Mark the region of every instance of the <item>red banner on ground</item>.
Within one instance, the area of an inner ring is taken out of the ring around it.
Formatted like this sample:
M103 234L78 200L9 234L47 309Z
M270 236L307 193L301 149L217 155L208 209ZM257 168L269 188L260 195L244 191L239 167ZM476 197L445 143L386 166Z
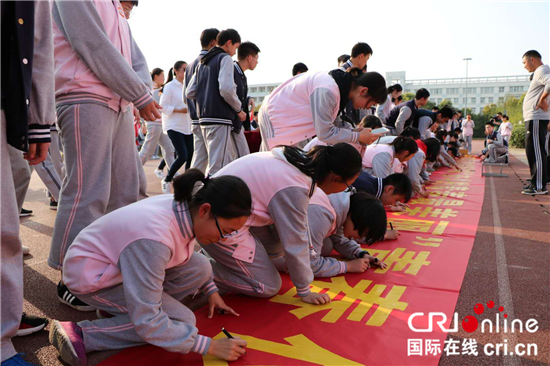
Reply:
M283 287L277 296L269 299L260 299L237 295L225 296L225 302L239 313L240 317L215 315L213 319L208 319L204 308L196 312L197 325L202 335L219 338L224 337L221 327L248 341L247 354L233 365L437 365L447 334L438 328L429 333L418 333L410 329L408 321L411 314L437 312L446 314L445 328L449 328L475 237L483 203L484 183L474 159L465 158L460 161L463 172L441 169L431 175L434 182L428 189L431 193L428 199L414 199L408 212L388 214L388 219L402 234L398 240L376 243L367 249L389 265L385 270L373 268L362 274L349 274L328 279L316 279L313 283L313 291L328 292L333 300L330 304L321 306L310 305L301 301L287 275L283 275ZM103 362L102 366L129 364L136 365L226 365L227 362L208 356L204 358L195 354L184 355L171 353L149 345L125 350ZM416 329L427 329L428 316L415 319L412 323Z

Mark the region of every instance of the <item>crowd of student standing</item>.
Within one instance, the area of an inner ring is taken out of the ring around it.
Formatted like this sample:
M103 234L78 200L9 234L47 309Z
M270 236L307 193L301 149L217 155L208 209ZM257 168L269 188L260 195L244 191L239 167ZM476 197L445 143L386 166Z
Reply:
M248 127L255 102L248 97L245 71L256 68L260 49L252 42L242 42L237 30L206 29L201 35L202 51L192 63L176 62L165 85L161 69L148 70L144 56L133 39L126 19L137 1L55 1L51 9L46 2L2 2L2 34L9 34L11 42L2 55L2 92L8 84L11 92L2 97L2 364L25 364L14 349L10 339L26 326L27 331L47 325L22 316L22 266L16 193L7 145L24 151L29 165L41 164L57 146L49 144L54 121L59 129L64 153L64 174L48 264L62 273L57 288L59 301L80 311L97 311L98 320L77 322L54 321L50 329L50 340L66 363L85 366L88 352L152 344L173 352L211 354L226 360L235 360L245 354L246 342L239 339L215 339L199 334L193 313L181 301L208 302L210 318L216 309L238 316L219 295L231 292L258 297L273 297L281 288L280 272L288 272L301 301L320 306L331 301L329 295L310 291L313 277L329 277L386 265L360 245L398 238L399 232L387 229L386 210L403 211L414 193L427 198L430 172L441 165L457 167L459 140L468 141L473 123L469 117L460 124L459 115L447 107L432 111L421 109L429 100L429 91L420 88L413 100L401 103L402 86L387 87L381 74L365 70L373 51L366 42L355 45L349 58L341 56L337 70L312 72L303 64L295 65L295 75L275 89L262 103L256 121L262 138L261 152L250 154L242 131ZM161 183L166 194L147 198L143 164L160 143L168 172ZM147 138L139 154L135 147L133 120L146 120ZM348 260L342 261L330 256L334 249ZM391 131L391 136L372 132L383 127ZM187 171L175 177L184 164Z

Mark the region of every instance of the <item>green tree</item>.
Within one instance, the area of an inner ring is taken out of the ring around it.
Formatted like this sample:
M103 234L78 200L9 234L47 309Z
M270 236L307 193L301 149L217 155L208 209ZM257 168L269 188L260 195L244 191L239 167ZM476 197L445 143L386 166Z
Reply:
M438 107L441 109L441 108L446 107L453 108L453 105L451 100L449 99L444 99L439 105Z
M409 93L403 93L402 95L404 103L406 101L414 100L413 99L415 98L415 94L411 92L407 92Z

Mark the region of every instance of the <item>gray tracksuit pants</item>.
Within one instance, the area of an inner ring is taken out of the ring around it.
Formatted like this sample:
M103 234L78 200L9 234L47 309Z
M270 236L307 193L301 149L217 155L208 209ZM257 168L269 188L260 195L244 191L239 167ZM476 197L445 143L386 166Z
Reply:
M1 288L2 292L1 301L1 358L2 362L14 356L16 352L11 341L16 334L20 324L23 307L23 264L22 247L19 235L19 212L14 183L12 175L11 156L6 134L6 121L3 109L1 113L0 141L1 175L0 179L1 189L0 211L1 215ZM28 170L28 163L24 161Z
M162 151L162 155L166 162L169 168L175 160L174 156L175 150L169 137L163 133L162 126L161 124L153 122L146 122L147 130L145 141L139 153L142 164L145 164L150 157L156 150L157 146L160 145Z
M233 134L231 125L201 125L201 129L203 134L207 152L208 165L206 173L213 175L222 168L238 158L236 146L232 134Z
M128 348L150 343L173 352L186 353L195 350L191 347L196 341L197 332L195 316L191 310L180 302L187 296L195 294L211 277L212 272L208 260L202 254L194 253L185 265L166 269L160 284L163 288L159 299L157 291L143 291L144 288L154 289L159 283L157 273L159 268L148 268L148 257L155 254L150 253L158 248L158 254L164 259L163 253L167 250L169 260L170 252L168 247L152 242L141 251L137 251L127 248L121 253L119 263L125 283L88 294L78 294L78 298L90 305L114 315L112 318L82 321L77 324L83 329L85 352ZM159 303L162 314L158 315L155 306ZM158 317L169 317L168 322L161 322ZM150 279L142 276L144 271L150 274ZM147 243L143 240L136 248ZM134 268L131 263L139 263ZM159 327L163 323L167 328Z
M146 196L146 178L134 141L133 115L130 108L117 112L107 107L91 103L61 105L57 106L58 125L63 143L66 171L66 176L62 186L48 263L52 268L60 270L67 250L80 231L98 218L109 212L132 203Z

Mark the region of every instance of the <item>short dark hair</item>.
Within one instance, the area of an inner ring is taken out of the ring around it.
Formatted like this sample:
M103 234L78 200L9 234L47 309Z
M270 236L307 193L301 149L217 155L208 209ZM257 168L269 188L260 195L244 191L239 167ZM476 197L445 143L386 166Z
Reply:
M208 28L210 29L205 29L201 34L200 38L201 46L204 48L208 47L211 42L216 40L217 37L219 33L219 30L215 28Z
M459 137L460 136L456 133L453 133L449 136L452 138L458 139Z
M400 136L405 137L410 137L415 140L416 140L420 139L421 135L419 130L416 128L409 126L405 128L400 135Z
M494 126L493 122L489 121L490 122L486 122L486 127L488 125L492 127L494 127Z
M450 107L445 106L445 107L442 108L437 112L442 115L443 118L452 118L455 113Z
M390 185L394 187L394 191L393 194L405 196L405 201L404 203L408 202L411 198L413 190L412 184L410 178L405 174L399 173L395 173L390 175L383 179L383 187Z
M221 46L225 45L228 41L230 41L234 44L239 43L241 43L241 38L238 32L234 29L230 28L222 31L218 34L217 39L217 46Z
M450 146L452 147L448 147L448 152L454 156L456 157L458 154L458 149L456 147Z
M292 75L295 76L299 73L303 73L308 71L308 69L306 65L304 63L300 62L294 65L292 71Z
M355 230L357 230L360 236L364 236L366 243L370 245L375 242L383 240L387 229L387 215L384 207L381 201L373 196L363 192L358 192L350 196L350 205L349 214Z
M440 110L438 106L434 106L432 109L432 111L439 111Z
M383 76L376 72L365 72L357 67L351 67L345 71L352 76L352 89L359 87L367 87L368 91L367 93L376 103L380 104L384 103L387 99L387 94L386 82ZM337 72L341 72L341 70L337 69L330 72L330 74Z
M367 115L362 119L360 123L360 127L376 129L377 128L381 128L382 124L381 119L374 115Z
M351 56L347 54L344 54L338 57L338 64L347 62L351 57Z
M370 54L372 55L373 54L373 50L372 49L368 44L363 42L360 42L353 46L352 50L351 57L355 58L362 54L366 55Z
M260 51L260 50L254 43L250 42L246 41L248 42L243 42L239 47L237 52L238 58L238 60L243 60L247 58L249 56L256 56Z
M430 138L423 140L423 141L427 148L426 156L426 160L430 161L431 162L435 162L440 153L441 145L439 140L435 138Z
M530 50L526 52L525 53L522 58L524 57L531 58L531 57L534 58L542 59L542 57L540 53L538 51L534 50Z
M425 98L428 98L430 95L429 91L427 89L423 88L422 88L418 90L417 91L415 97L416 101L417 100Z
M458 127L453 130L453 131L459 134L462 133L462 129Z
M503 113L501 112L497 112L497 115L501 115L502 117Z
M503 115L503 118L509 119L509 117L507 115Z

